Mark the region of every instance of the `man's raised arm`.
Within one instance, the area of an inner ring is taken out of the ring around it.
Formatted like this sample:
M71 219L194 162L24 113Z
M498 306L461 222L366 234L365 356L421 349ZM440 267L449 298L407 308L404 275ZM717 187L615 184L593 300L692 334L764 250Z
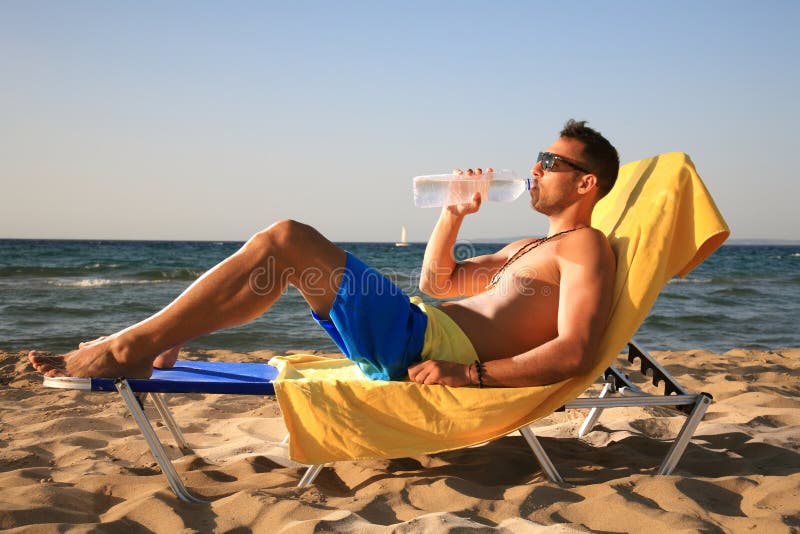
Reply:
M480 193L474 193L473 202L444 207L435 226L426 248L423 261L419 287L422 292L434 298L445 298L474 295L483 291L490 279L508 257L508 246L494 254L479 256L458 262L454 258L454 247L464 216L477 212L481 204Z
M476 212L479 208L481 203L480 194L476 193L471 204L455 206L445 206L442 210L425 250L420 278L419 288L423 292L433 297L441 298L458 295L452 279L457 266L453 252L456 239L464 217L467 214Z

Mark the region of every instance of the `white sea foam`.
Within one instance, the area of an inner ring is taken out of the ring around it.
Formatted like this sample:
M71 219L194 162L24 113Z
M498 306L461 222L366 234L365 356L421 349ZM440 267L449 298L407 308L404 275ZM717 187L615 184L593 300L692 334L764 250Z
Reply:
M104 268L109 268L113 269L121 266L118 264L113 264L115 263L110 264L92 263L94 264L85 265L81 268L86 270Z
M69 280L53 280L47 281L48 285L59 287L93 288L122 285L133 285L148 284L168 282L170 280L131 280L119 279L115 280L109 279L105 279L89 278L91 279Z
M675 283L694 283L698 284L709 283L713 280L710 278L682 278L674 277L668 281L668 284Z

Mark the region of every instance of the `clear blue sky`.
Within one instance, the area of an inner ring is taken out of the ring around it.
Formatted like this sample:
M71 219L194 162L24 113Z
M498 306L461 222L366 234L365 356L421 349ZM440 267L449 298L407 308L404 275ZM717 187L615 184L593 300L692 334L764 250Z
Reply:
M333 240L394 241L405 223L410 240L425 241L439 212L412 207L411 176L459 167L492 165L528 173L538 151L550 144L566 118L587 119L618 147L623 162L675 150L689 153L733 230L733 237L800 239L800 134L800 2L677 1L673 2L438 2L199 2L9 1L0 2L0 237L242 240L278 218L292 217L314 224ZM521 200L513 204L487 205L464 225L462 237L479 238L545 233L546 221Z

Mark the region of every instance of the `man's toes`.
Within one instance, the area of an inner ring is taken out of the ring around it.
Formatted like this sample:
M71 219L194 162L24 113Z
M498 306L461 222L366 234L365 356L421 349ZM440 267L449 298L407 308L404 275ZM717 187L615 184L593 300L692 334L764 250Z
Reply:
M49 366L52 360L52 357L33 351L31 351L28 356L29 361L35 369L40 370L45 366Z
M40 361L32 364L33 368L38 372L44 374L56 368L47 362Z
M41 355L36 351L29 351L28 355L28 359L30 363L35 365L37 360Z
M28 355L29 361L35 370L41 373L49 375L50 372L61 372L65 366L64 358L60 356L51 356L34 351L30 351ZM51 375L55 377L60 375Z

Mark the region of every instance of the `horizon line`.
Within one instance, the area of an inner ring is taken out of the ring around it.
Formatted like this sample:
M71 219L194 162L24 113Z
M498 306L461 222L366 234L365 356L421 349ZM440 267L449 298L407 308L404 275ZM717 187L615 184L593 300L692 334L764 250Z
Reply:
M183 242L206 243L243 243L247 240L223 239L190 239L158 238L61 238L0 237L0 241L83 241L128 242ZM749 244L782 245L788 246L800 245L800 239L748 238L730 238L721 245L745 245ZM530 238L535 236L516 236L518 237L478 238L459 238L459 242L468 241L485 244L505 244L522 239ZM349 243L394 244L395 240L378 241L364 240L332 240L335 243ZM408 244L426 244L428 241L407 241Z

